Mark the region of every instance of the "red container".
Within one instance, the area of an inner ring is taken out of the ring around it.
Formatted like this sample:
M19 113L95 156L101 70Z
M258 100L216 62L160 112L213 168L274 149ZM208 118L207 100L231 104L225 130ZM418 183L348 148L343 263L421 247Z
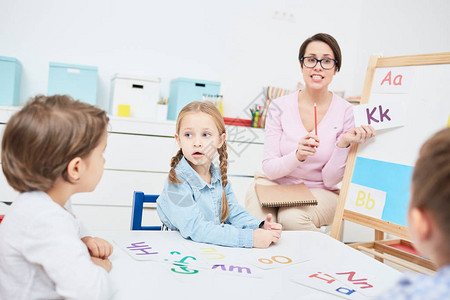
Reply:
M241 126L250 127L251 125L251 120L244 119L232 118L225 117L223 118L226 125Z

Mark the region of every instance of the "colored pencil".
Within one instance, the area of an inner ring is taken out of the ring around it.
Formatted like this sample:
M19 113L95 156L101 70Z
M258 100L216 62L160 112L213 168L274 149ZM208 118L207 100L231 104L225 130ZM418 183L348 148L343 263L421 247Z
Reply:
M317 135L317 107L315 102L314 105L314 113L315 129L315 135Z

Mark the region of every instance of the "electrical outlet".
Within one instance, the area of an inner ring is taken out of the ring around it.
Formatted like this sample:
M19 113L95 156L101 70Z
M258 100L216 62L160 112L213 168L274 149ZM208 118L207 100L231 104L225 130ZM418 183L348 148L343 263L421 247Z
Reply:
M276 10L273 13L273 19L275 19L290 22L295 22L295 15L292 13L284 11Z

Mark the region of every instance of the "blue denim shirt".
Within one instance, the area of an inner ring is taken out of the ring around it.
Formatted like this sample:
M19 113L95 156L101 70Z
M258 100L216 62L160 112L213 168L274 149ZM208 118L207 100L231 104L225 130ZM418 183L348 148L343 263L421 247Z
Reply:
M376 299L380 300L388 299L391 300L408 300L412 299L435 300L450 299L450 265L446 265L439 270L434 276L430 276L419 274L408 274L401 278L395 286Z
M169 229L178 230L184 238L189 238L197 242L202 242L225 246L238 247L253 247L253 231L258 228L262 221L249 214L237 201L229 183L225 186L225 191L229 208L229 215L224 224L220 224L222 190L223 192L220 169L211 164L211 185L205 182L183 157L175 168L177 177L182 183L178 184L173 184L167 180L163 190L157 201L157 211L161 220Z

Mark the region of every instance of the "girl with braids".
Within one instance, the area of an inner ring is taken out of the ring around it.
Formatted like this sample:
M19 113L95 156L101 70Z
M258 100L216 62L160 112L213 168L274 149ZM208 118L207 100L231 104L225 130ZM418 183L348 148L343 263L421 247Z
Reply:
M157 200L157 210L162 223L172 230L179 230L182 236L197 242L202 242L234 247L253 247L266 248L272 243L276 243L281 236L281 225L272 222L272 216L268 214L264 221L258 219L249 214L243 207L239 205L227 179L227 157L225 125L218 109L210 102L191 102L182 109L177 119L175 138L180 148L178 152L171 160L171 168L168 179L160 196ZM211 163L217 152L219 156L219 169Z

